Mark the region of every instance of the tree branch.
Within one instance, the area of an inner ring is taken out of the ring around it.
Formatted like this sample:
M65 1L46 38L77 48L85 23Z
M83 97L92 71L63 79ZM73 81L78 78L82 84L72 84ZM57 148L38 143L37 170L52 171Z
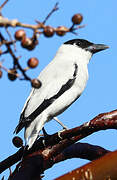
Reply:
M63 152L57 155L54 159L54 163L56 163L72 158L77 158L86 159L91 161L96 159L104 155L109 152L111 152L99 146L93 145L86 143L77 143L75 144L74 144L68 147L64 150L63 151Z
M20 169L16 168L15 172L10 176L9 180L21 180L19 179L26 180L24 179L30 180L38 178L40 178L40 174L41 174L47 169L51 167L56 163L60 162L67 159L74 158L80 158L92 160L96 159L104 155L109 152L109 151L99 146L95 146L85 143L77 143L67 148L61 153L59 154L55 157L51 156L51 154L48 155L49 149L44 149L46 150L42 151L42 154L35 153L35 155L29 155L29 157L25 159L24 160L22 163ZM53 151L53 149L50 149L50 151Z
M2 8L6 5L9 0L5 0L1 6L0 7L0 12Z
M17 67L22 73L26 80L32 81L31 80L31 78L27 76L24 70L19 63L19 61L17 60L19 60L15 55L12 50L10 46L10 44L6 43L5 45L9 53L13 59L14 65L14 69L16 65ZM0 37L1 41L5 42L6 41L2 34L0 32Z
M23 153L23 148L20 149L14 154L10 156L1 162L0 163L0 174L5 170L10 167L16 163L21 160Z
M43 169L44 170L48 168L53 165L53 162L56 162L58 158L60 153L64 153L66 148L73 144L79 140L91 134L100 130L111 129L117 129L117 110L116 110L109 112L100 114L94 118L90 121L82 125L72 129L61 132L61 139L58 135L58 133L52 134L54 135L50 135L45 139L45 143L46 145L44 147L43 142L44 138L42 138L42 137L37 140L33 146L29 151L25 152L25 156L23 161L23 165L25 164L26 160L27 159L31 159L29 158L34 157L36 158L38 156L42 158L43 156L43 166L41 166ZM11 156L2 162L0 164L0 172L1 172L8 168L7 163L8 165L7 161L12 162L11 166L12 165L20 160L23 155L23 150L19 150L20 152L20 154L17 158L17 153ZM104 150L104 153L109 152L106 150ZM72 149L72 151L74 146L71 146ZM90 157L90 159L92 158L93 159L95 157ZM98 157L99 157L98 153L97 156ZM79 156L81 157L81 155L77 155ZM85 158L89 158L89 157L85 157ZM13 159L15 158L15 162ZM6 162L6 166L5 168L5 164ZM72 155L75 156L77 156L76 155Z
M38 44L38 40L40 36L42 34L47 38L51 37L56 34L58 36L63 36L67 33L70 32L76 34L76 32L75 31L79 29L85 27L78 25L82 22L83 18L83 17L80 13L77 19L80 22L78 23L74 23L72 20L73 27L75 27L76 28L67 27L63 26L53 27L49 25L46 26L45 24L52 14L59 9L58 6L58 2L56 3L52 9L47 15L44 20L45 21L39 22L41 21L35 20L36 24L33 24L23 23L16 19L11 19L11 20L6 17L2 16L1 10L6 4L9 0L5 0L3 4L0 7L0 28L1 28L6 30L12 45L14 45L14 49L16 52L16 45L12 39L13 39L9 31L8 32L8 27L14 28L18 27L22 27L22 29L17 30L14 35L17 43L17 41L20 41L21 48L24 48L29 51L34 50ZM27 80L31 82L32 87L39 88L40 86L39 87L40 84L37 79L31 79L27 74L25 70L27 70L30 68L26 69L27 68L23 69L21 65L18 60L19 60L15 55L9 43L9 41L7 42L5 36L4 38L3 33L0 34L1 43L0 41L1 47L0 52L0 56L6 54L2 52L3 45L3 41L6 41L5 45L8 51L5 51L12 56L14 68L9 69L8 75L8 79L12 81L13 81L18 78L17 77L21 80ZM24 28L28 28L28 29L32 30L33 35L29 38L24 30ZM3 68L1 68L0 71L0 78L1 78L3 74L2 71ZM16 72L18 69L21 73L21 75L16 73ZM38 64L33 67L33 68L37 67ZM13 73L11 73L11 69L12 69ZM23 76L22 77L22 78L19 77Z
M72 140L76 141L77 138L77 141L84 138L84 137L88 137L87 136L92 134L93 133L101 130L112 129L117 129L117 110L113 110L113 111L105 113L102 113L96 116L96 117L89 121L83 124L82 125L75 128L72 128L72 129L61 132L60 137L61 135L61 139L67 139L72 138ZM58 133L53 134L55 135L50 136L50 137L46 143L47 145L52 144L53 144L53 142L59 143Z
M48 14L43 22L44 25L46 22L53 13L59 9L58 6L59 3L57 2L54 7L49 14Z

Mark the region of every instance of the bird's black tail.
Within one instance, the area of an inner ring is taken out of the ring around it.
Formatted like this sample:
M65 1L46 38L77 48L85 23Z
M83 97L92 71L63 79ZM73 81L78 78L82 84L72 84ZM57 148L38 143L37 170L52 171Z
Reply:
M24 123L20 122L16 127L13 133L14 133L18 134L24 126Z

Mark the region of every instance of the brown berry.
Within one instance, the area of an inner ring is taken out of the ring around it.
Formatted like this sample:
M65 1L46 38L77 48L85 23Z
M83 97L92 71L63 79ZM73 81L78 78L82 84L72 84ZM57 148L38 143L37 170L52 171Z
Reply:
M16 136L12 139L12 141L13 145L18 148L22 146L23 146L23 141L20 137Z
M0 69L0 78L2 78L3 73Z
M80 24L82 22L83 18L82 14L75 14L72 18L72 22L75 24Z
M24 36L21 42L22 47L25 48L26 48L32 45L32 40L29 38L25 36L25 38Z
M29 59L27 63L30 68L34 68L37 67L39 62L37 58L33 57Z
M47 26L45 27L43 32L46 37L52 37L53 36L55 32L54 33L54 28L50 26Z
M15 39L21 41L22 40L25 35L26 37L26 34L24 30L22 29L21 29L15 32Z
M27 49L28 50L33 50L36 46L38 44L38 40L34 41L32 41L34 40L25 36L22 40L21 43L21 45L22 47Z
M17 72L16 69L10 69L8 72L8 79L12 81L16 80L17 76L16 77Z
M61 26L57 27L56 33L57 35L62 36L66 34L67 31L68 33L68 28L64 26Z
M42 84L39 79L32 79L31 82L32 87L36 88L40 88Z

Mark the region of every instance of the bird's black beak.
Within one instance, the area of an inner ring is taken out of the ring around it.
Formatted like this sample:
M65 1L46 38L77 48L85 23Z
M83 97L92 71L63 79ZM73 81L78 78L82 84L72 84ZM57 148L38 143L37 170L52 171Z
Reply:
M93 53L93 54L98 52L109 48L109 46L102 44L91 44L90 46L85 49L89 51L92 53Z

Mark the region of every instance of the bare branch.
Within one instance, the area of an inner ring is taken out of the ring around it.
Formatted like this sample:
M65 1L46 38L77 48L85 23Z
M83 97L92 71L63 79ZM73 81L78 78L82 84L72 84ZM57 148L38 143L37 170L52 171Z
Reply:
M5 0L4 2L0 7L0 12L2 10L5 5L6 5L9 0Z
M8 32L8 27L5 28L8 35L10 39L10 40L14 46L14 50L16 51L16 46L15 42L17 42L13 40L11 35L9 31Z
M87 122L82 125L75 128L69 129L71 130L66 130L62 132L61 133L60 135L63 140L65 139L69 139L75 142L88 136L89 135L90 135L95 132L102 130L111 129L117 129L117 110L116 110L109 112L100 114L98 115L94 118L88 122ZM54 143L59 143L60 139L58 136L58 133L54 133L56 134L50 136L46 142L47 145L52 145L53 143L56 144ZM70 139L71 138L73 139Z
M117 129L117 110L116 110L109 112L100 114L94 118L90 121L82 125L72 129L61 132L61 135L62 139L59 138L57 133L56 133L52 135L48 135L45 140L45 142L46 146L43 145L43 139L42 137L37 140L33 146L29 151L25 152L25 156L23 161L24 165L26 163L26 159L30 159L32 157L38 157L38 156L42 158L43 156L43 170L48 168L53 165L54 160L57 161L56 158L58 158L60 153L63 153L67 147L68 148L71 145L75 143L77 141L91 134L100 130L111 129ZM100 151L98 147L97 146L97 151L99 151L97 154L97 158L105 153L109 152L106 150L103 151L101 148L101 154L99 153ZM20 160L19 157L17 159L17 154L12 157L16 156L15 157L15 163L19 161ZM6 161L4 159L4 161L0 163L0 167L3 167L2 163ZM96 158L96 152L94 157L91 157L90 155L90 159ZM22 157L23 153L21 150L20 158ZM0 172L4 170L0 168ZM6 159L9 160L9 158Z
M9 44L5 44L7 49L8 49L8 51L12 57L14 61L14 69L16 65L17 67L22 73L26 80L32 81L30 80L32 79L28 77L25 72L22 68L21 65L20 65L18 60L19 60L15 55L12 50ZM0 37L1 41L5 41L5 40L2 34L0 32Z
M20 148L22 149L18 149L20 150L18 151L14 154L10 156L6 159L1 162L0 163L0 173L1 173L8 168L14 164L21 160L23 153L23 148Z
M57 2L54 7L49 14L48 14L43 22L43 24L45 24L49 18L53 13L59 9L58 6L59 3Z
M29 180L32 178L35 179L38 177L39 178L41 173L45 170L53 166L54 164L67 159L75 157L85 158L86 156L89 160L89 154L91 160L98 158L106 154L106 153L110 151L108 151L98 146L94 146L89 144L77 143L78 144L74 144L73 147L71 147L67 149L61 154L56 157L52 157L51 155L51 160L47 153L52 150L50 149L45 149L42 153L42 154L35 153L35 155L29 155L29 158L27 158L21 163L19 164L23 167L20 168L20 166L18 171L18 167L15 171L16 172L12 174L10 178L10 180L19 180L22 176L22 180L26 179L27 178ZM91 154L94 153L94 156ZM72 154L73 152L74 154L74 155ZM85 155L82 154L85 153Z
M77 143L75 144L74 144L70 146L64 150L54 158L54 163L56 163L72 158L80 158L84 159L91 160L91 161L96 159L104 155L109 152L111 152L99 146L92 145L87 143Z
M44 20L45 21L39 22L41 21L36 21L36 24L31 24L23 23L19 21L16 19L11 19L11 20L6 17L3 17L1 11L0 13L0 27L6 30L10 40L7 42L5 36L4 38L1 32L0 38L1 40L0 45L3 45L3 41L6 41L5 43L7 50L5 53L1 53L2 51L2 49L0 49L0 55L2 55L6 53L8 50L8 55L9 53L12 57L13 61L13 68L10 68L16 71L15 72L19 70L21 73L22 74L17 76L16 73L12 76L13 75L8 74L8 79L12 81L16 80L18 78L16 77L21 77L23 74L23 77L18 79L23 80L27 80L31 82L31 86L37 88L39 88L39 83L35 83L37 82L37 80L36 78L36 82L32 83L33 79L31 80L30 76L29 78L26 72L22 67L20 63L19 64L18 59L15 55L14 52L15 50L16 52L16 47L15 40L14 42L12 36L8 30L8 27L14 28L18 27L22 27L22 29L17 30L14 35L17 43L17 41L20 41L21 48L24 48L29 51L34 50L38 44L38 38L43 34L46 38L51 37L56 34L58 36L63 36L67 33L69 32L74 34L76 35L78 34L74 31L76 30L85 26L83 26L75 27L82 22L83 18L84 17L80 14L79 13L74 15L72 18L72 20L73 26L71 28L63 26L53 27L49 25L47 27L45 24L52 14L59 9L58 6L59 3L57 2L54 6L52 10L48 13ZM31 29L33 34L31 38L27 37L27 33L24 31L24 27L25 28ZM8 1L9 0L5 0L3 4L0 7L0 12L4 6L5 6ZM14 45L14 50L13 52L10 44L8 46L8 44L11 40L13 47ZM74 19L73 17L75 17L75 20L73 20ZM2 77L1 75L0 78Z

